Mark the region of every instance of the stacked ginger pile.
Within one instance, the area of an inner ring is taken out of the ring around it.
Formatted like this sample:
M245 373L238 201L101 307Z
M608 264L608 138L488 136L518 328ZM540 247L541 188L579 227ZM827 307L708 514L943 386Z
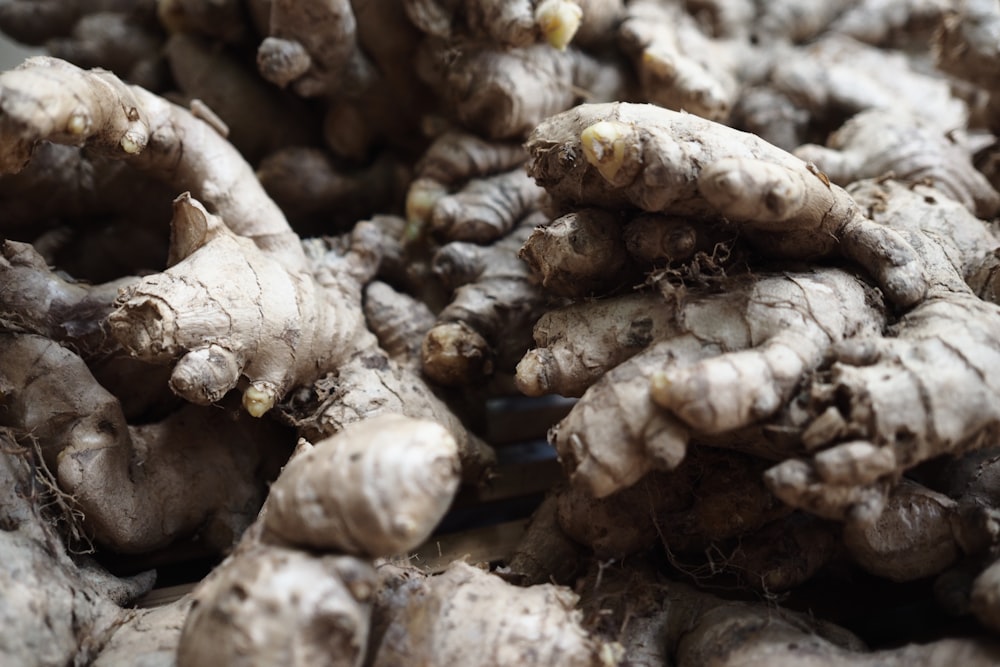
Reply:
M0 4L0 30L50 52L0 75L0 440L2 448L0 648L15 664L499 665L988 664L1000 662L1000 480L1000 256L997 151L1000 5L989 1L893 0L521 0L11 0ZM489 485L497 456L476 429L486 399L515 393L579 397L548 435L564 469L510 559L477 567L459 562L432 576L404 561L437 528L461 486ZM129 607L154 584L151 573L116 578L98 563L194 543L223 560L187 597L154 610ZM926 612L911 634L868 633L856 606L874 602L880 608Z

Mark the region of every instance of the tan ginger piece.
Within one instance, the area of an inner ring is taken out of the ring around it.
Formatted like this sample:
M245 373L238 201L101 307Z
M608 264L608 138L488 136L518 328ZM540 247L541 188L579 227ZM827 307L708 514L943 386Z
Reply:
M434 270L444 283L455 290L451 302L438 314L437 323L425 336L422 351L424 373L435 382L449 386L462 386L472 384L501 370L512 368L530 346L530 329L547 304L547 298L532 278L528 267L517 258L517 251L543 215L535 212L523 220L515 230L489 247L455 241L442 247L434 257Z
M606 63L573 48L561 52L541 44L515 49L505 49L481 43L455 43L428 39L423 44L416 65L418 75L427 83L462 126L491 139L524 139L544 118L570 108L581 100L603 101L622 98L626 84L625 76L616 63Z
M674 469L683 458L691 435L723 433L765 419L783 407L807 372L817 367L834 344L850 337L875 335L881 331L884 315L870 288L856 278L833 268L812 272L731 279L725 292L701 294L691 289L682 304L672 305L675 330L642 352L607 372L586 391L568 415L549 434L573 480L599 498L631 485L652 469ZM835 310L825 306L832 298L843 305ZM651 389L657 402L670 408L662 411L650 398Z
M421 351L423 338L436 322L436 316L425 303L407 294L398 291L383 281L373 281L366 286L364 297L364 311L368 327L377 337L381 348L398 364L418 368L421 363Z
M375 667L402 667L425 662L441 667L458 667L468 665L521 665L528 667L555 665L597 667L613 664L609 646L590 637L583 627L580 613L574 609L578 597L569 589L544 583L524 588L505 583L500 577L461 562L454 562L442 575L410 579L394 590L379 613L388 615L390 619L370 663ZM476 618L477 641L469 641L467 629L471 618ZM483 604L498 605L504 613L482 611Z
M388 414L375 417L349 426L337 434L296 455L271 487L263 517L265 538L274 537L285 543L299 548L371 556L402 554L423 542L437 525L450 505L460 481L458 449L454 439L444 428L434 422Z
M677 111L685 111L716 121L725 121L735 103L738 90L736 76L738 57L737 43L714 39L704 34L694 18L675 3L665 3L651 0L629 2L624 19L618 28L621 48L632 60L638 75L643 100Z
M785 40L797 43L809 42L826 29L845 11L858 4L859 0L780 0L776 2L757 2L759 10L753 22L754 33L760 42L765 44L778 40Z
M443 241L462 241L485 244L498 240L512 230L520 220L538 208L544 191L534 183L521 168L493 176L473 180L457 192L437 198L430 221L430 230Z
M219 117L227 129L226 137L251 164L256 164L266 155L290 146L314 145L319 142L320 119L304 104L289 94L283 94L244 66L233 53L217 48L201 36L189 33L178 33L170 36L162 48L173 79L193 110L197 111L197 100Z
M458 130L449 130L439 135L427 149L414 169L414 177L407 192L406 215L412 225L426 226L435 215L435 209L438 202L470 180L510 171L522 165L527 157L522 147L514 142L495 142L487 141L473 134Z
M936 64L942 70L960 78L971 81L991 92L1000 88L1000 78L997 71L997 63L1000 56L995 37L1000 21L1000 9L991 0L963 0L952 4L951 11L945 14L935 37Z
M674 311L659 293L647 292L578 303L546 312L535 325L533 334L536 347L523 356L517 367L516 381L519 390L529 396L538 396L552 393L567 396L580 396L606 372L648 347L653 342L678 334Z
M795 156L814 164L834 182L845 187L854 181L892 174L893 179L909 184L930 183L950 198L963 204L978 217L990 218L1000 210L1000 195L974 166L970 152L952 137L918 116L900 110L875 108L857 114L830 136L825 147L814 145L802 145L794 151Z
M960 546L952 527L952 517L957 516L957 502L948 497L904 478L893 490L879 519L869 525L849 523L844 527L843 538L847 552L853 561L867 571L893 581L912 581L941 573L957 561L961 553Z
M60 515L61 511L72 511L65 501L51 496L52 486L46 489L39 462L33 461L30 450L20 447L7 429L0 429L0 526L0 557L5 565L0 570L0 582L3 592L0 616L5 631L0 634L0 653L8 663L22 665L91 664L104 642L128 614L123 608L151 589L155 578L153 571L123 579L116 578L85 557L71 556L56 527L56 523L73 519L69 514Z
M583 297L614 290L635 278L629 260L627 247L622 235L620 216L615 213L596 208L588 208L566 214L536 227L519 252L519 257L525 261L547 292L560 296Z
M194 602L183 628L177 653L177 667L193 667L210 664L239 666L262 665L329 665L337 667L359 667L364 656L371 614L371 599L375 586L375 572L367 562L351 556L315 554L245 539L245 543L200 583L193 594Z
M288 432L271 423L252 423L246 415L226 416L217 410L187 406L157 422L129 426L118 400L98 385L80 358L52 341L28 334L3 334L0 404L3 408L2 422L26 439L34 438L46 463L64 492L71 495L84 516L83 529L98 544L119 553L144 553L196 534L208 548L221 551L230 547L253 519L265 496L267 480L274 477L288 451Z
M920 260L898 233L869 221L846 192L802 161L760 139L701 118L648 105L617 103L582 105L544 121L528 138L529 172L561 208L632 206L650 212L715 219L726 217L755 249L766 256L807 259L840 254L859 263L874 276L892 302L909 306L923 297L927 287Z
M888 46L894 48L924 48L936 31L946 13L951 9L953 4L947 0L859 0L837 17L831 26L831 30L869 44Z
M822 143L827 135L859 112L873 108L904 110L922 117L944 132L966 127L969 120L969 105L953 93L953 82L946 77L920 67L904 52L877 48L838 33L827 33L811 43L797 47L774 48L769 59L764 55L752 60L744 77L748 82L732 120L741 127L789 151L804 143Z
M997 370L1000 359L995 333L1000 324L1000 308L977 297L963 279L964 264L981 258L969 258L946 235L949 229L938 224L944 218L955 224L962 218L940 214L947 200L933 189L864 181L852 186L852 194L877 222L900 231L923 258L934 281L928 298L902 316L888 336L846 342L834 349L834 365L812 385L809 410L814 419L804 430L803 439L816 453L812 459L789 459L768 472L769 486L783 501L829 518L870 523L878 518L884 505L888 485L904 471L921 462L945 454L956 454L992 445L1000 422ZM956 204L952 206L977 225L983 225Z
M175 201L170 268L131 285L119 297L118 308L109 318L112 333L134 356L152 361L178 359L171 377L171 389L188 401L204 405L216 402L246 376L250 386L244 390L244 405L253 416L261 416L294 386L313 380L323 370L335 366L335 358L353 348L354 340L363 339L361 314L348 299L333 300L308 272L290 272L246 238L237 235L188 195Z
M570 585L580 572L583 562L583 550L561 529L558 518L561 493L558 485L547 493L545 498L533 514L517 545L500 573L506 581L522 586L549 583Z
M526 47L543 40L558 50L565 49L585 21L590 20L586 32L592 34L595 26L608 25L608 5L621 5L613 0L518 0L514 1L496 0L477 1L469 0L404 0L404 6L410 19L426 34L447 39L463 36L485 39L504 47ZM581 4L586 7L591 17L587 17Z
M26 165L36 145L43 140L85 147L98 154L125 161L176 188L175 193L187 190L223 218L236 233L254 240L260 247L294 271L305 267L301 246L278 207L269 199L255 178L250 167L232 145L213 128L184 109L137 87L127 86L110 72L85 71L57 59L37 56L0 76L0 142L6 149L0 157L0 173L17 172ZM46 114L38 114L38 108L46 108Z
M375 75L372 65L359 48L357 41L357 23L350 0L309 0L305 2L288 0L272 0L269 22L269 35L260 45L257 55L258 69L264 78L281 87L290 86L300 95L307 97L319 97L359 90L366 86Z

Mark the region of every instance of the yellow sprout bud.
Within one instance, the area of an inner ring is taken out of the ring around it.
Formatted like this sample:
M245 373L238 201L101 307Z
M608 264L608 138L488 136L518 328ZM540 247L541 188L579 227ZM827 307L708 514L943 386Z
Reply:
M243 406L249 415L255 417L261 417L273 407L277 398L276 392L271 388L259 383L255 383L248 388L244 393L243 398Z
M123 151L130 155L136 155L141 152L145 145L144 137L134 132L129 131L120 139L120 145Z
M607 181L613 182L623 164L625 155L625 138L629 133L623 130L622 124L608 121L601 121L586 128L581 134L581 142L587 161L596 168Z
M87 130L89 126L88 117L82 113L73 113L70 117L67 123L66 130L71 134L79 136L84 134Z
M535 19L538 26L546 40L550 45L559 50L564 50L574 37L581 23L583 12L579 5L570 0L544 0L537 8L535 12Z

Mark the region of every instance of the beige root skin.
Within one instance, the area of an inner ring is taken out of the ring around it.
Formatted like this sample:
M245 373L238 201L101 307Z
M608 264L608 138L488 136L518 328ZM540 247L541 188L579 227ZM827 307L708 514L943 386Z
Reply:
M1000 78L997 74L996 64L998 58L995 36L1000 20L1000 10L990 0L962 0L953 11L945 15L935 36L936 63L939 68L958 77L974 82L990 91L1000 89Z
M624 75L615 64L605 63L572 48L560 52L544 44L509 50L479 43L451 43L427 39L418 54L417 72L454 114L462 125L490 139L522 139L546 117L569 108L583 99L599 101L622 98L626 84Z
M814 164L836 183L845 186L855 181L891 173L896 179L909 184L930 182L950 198L960 202L980 218L991 218L1000 208L1000 195L973 165L970 153L960 144L939 129L916 116L895 110L873 109L856 115L830 137L826 147L805 145L795 149L795 155Z
M923 296L928 286L919 259L899 234L865 219L848 194L800 160L757 138L697 117L647 105L616 103L580 106L546 120L531 134L527 146L531 159L527 170L562 208L589 206L633 206L649 212L728 219L758 251L774 257L808 259L839 254L858 262L874 276L892 302L910 306Z
M388 414L350 425L333 437L319 442L293 458L272 486L263 517L265 538L273 537L293 547L375 557L401 554L416 547L428 537L448 508L458 487L460 471L457 445L451 435L441 426L433 422Z
M516 380L519 391L530 396L553 394L580 396L606 372L649 346L652 342L680 334L670 307L658 293L644 293L580 303L547 312L534 326L534 340L537 347L524 355L518 365Z
M703 33L694 19L679 6L646 0L628 4L624 19L618 29L621 47L632 59L639 78L643 100L671 109L688 112L717 121L725 121L735 102L738 90L736 77L737 61L736 43L711 39Z
M572 212L536 227L519 252L519 257L526 262L547 292L560 296L582 297L598 294L626 283L632 273L625 244L622 239L619 216L612 212L594 208Z
M935 224L939 219L938 203L943 197L892 183L859 182L852 189L853 196L869 207L876 220L903 233L924 260L937 281L927 299L905 314L893 328L893 336L845 344L834 350L836 361L828 374L813 384L810 410L814 420L804 431L813 450L821 449L812 460L788 460L767 473L772 490L786 502L830 518L872 522L881 514L888 484L904 470L933 457L981 448L991 443L1000 423L998 388L994 382L1000 360L994 332L1000 324L1000 308L979 299L962 279L963 255Z
M274 425L250 423L247 417L225 418L216 410L188 406L158 422L134 426L127 424L119 402L95 381L81 359L52 342L36 336L4 334L4 371L0 376L5 388L3 422L25 433L33 433L62 490L73 497L85 516L84 527L95 542L118 553L144 553L198 532L206 547L220 551L228 549L251 521L263 501L266 479L275 475L287 450L288 433Z
M386 351L395 362L405 367L418 368L421 361L420 354L423 337L435 324L436 316L425 303L407 294L397 291L385 282L373 281L365 287L364 308L365 316L368 327L377 337L381 348Z
M491 246L454 242L443 247L434 258L435 271L445 283L456 287L452 300L438 315L438 324L425 335L422 351L424 373L434 381L449 386L467 386L493 374L496 370L512 368L530 345L530 328L548 303L545 295L532 279L528 267L517 258L517 251L543 216L535 213L522 220L518 228Z
M832 345L850 336L876 335L882 329L883 315L869 288L854 277L836 270L827 270L806 274L790 274L735 281L726 293L697 297L691 292L675 314L678 331L614 368L589 388L571 412L549 435L575 482L588 488L598 498L630 485L652 469L672 469L682 460L690 434L720 433L762 420L780 409L791 396L804 374L819 365ZM824 306L834 294L843 307L838 310ZM660 410L649 397L652 387L657 401L671 410Z
M44 141L82 146L107 157L121 159L171 185L178 192L187 190L222 218L235 233L248 238L291 270L301 270L305 263L298 237L292 232L280 210L263 191L243 157L209 125L194 117L190 112L140 88L127 86L109 72L85 71L58 59L37 56L0 76L0 108L4 112L0 126L0 140L7 149L0 161L0 173L16 172L24 167L37 143ZM46 114L38 114L39 107L46 108Z
M444 241L464 241L473 243L486 244L496 241L512 230L519 220L538 208L544 192L519 167L512 171L489 177L474 180L457 192L437 198L430 219L430 228L435 235Z
M161 664L165 666L177 664L175 657L184 623L193 602L188 594L180 599L158 607L131 610L129 614L116 628L93 662L93 667L125 667L138 664L154 667Z
M522 588L508 584L498 577L459 561L454 563L442 575L412 580L401 585L380 612L391 617L372 660L373 667L405 667L423 660L440 667L458 667L468 665L522 665L529 667L558 664L568 667L601 667L615 663L603 658L608 647L590 637L581 625L581 616L574 608L578 597L569 589L546 584ZM478 641L470 643L466 629L471 617L477 618ZM504 612L483 611L483 604L495 605Z

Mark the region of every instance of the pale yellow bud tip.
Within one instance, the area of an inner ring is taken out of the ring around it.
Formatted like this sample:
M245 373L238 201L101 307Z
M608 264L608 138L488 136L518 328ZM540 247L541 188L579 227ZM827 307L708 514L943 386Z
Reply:
M123 151L130 155L137 155L142 151L145 145L145 142L141 136L133 132L128 132L120 139L120 145Z
M89 124L86 115L79 113L74 113L68 120L66 129L71 134L79 136L84 134L87 130Z
M276 392L272 389L266 386L259 384L253 384L243 393L243 406L249 415L256 417L261 417L273 407L277 398Z
M628 133L622 131L621 123L602 121L585 128L581 134L581 142L587 161L596 168L606 180L613 182L624 162L625 154L625 138Z
M564 50L574 37L581 24L583 13L579 5L569 0L544 0L537 8L535 14L535 20L547 42L556 49Z

